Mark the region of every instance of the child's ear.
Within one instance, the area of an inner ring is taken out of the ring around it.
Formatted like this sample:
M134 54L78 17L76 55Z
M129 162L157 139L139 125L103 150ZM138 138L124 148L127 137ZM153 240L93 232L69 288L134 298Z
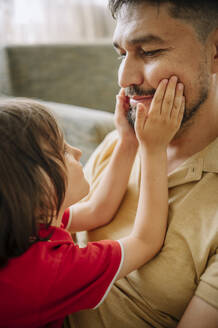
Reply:
M214 33L213 39L212 54L212 73L216 74L217 72L218 74L218 28L217 28Z

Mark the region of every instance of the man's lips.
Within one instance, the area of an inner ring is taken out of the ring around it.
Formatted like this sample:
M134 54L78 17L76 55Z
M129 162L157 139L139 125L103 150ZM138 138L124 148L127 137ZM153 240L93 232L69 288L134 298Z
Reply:
M141 103L148 106L148 104L149 106L153 98L153 95L148 95L150 96L136 96L130 97L130 105L134 107L135 105L136 107L138 103Z

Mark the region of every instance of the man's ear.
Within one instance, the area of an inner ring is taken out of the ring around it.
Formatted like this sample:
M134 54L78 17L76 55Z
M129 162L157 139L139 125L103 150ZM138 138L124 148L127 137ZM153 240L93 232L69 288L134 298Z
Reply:
M213 40L212 49L212 73L218 73L218 28L217 28L214 33L213 39L212 42Z

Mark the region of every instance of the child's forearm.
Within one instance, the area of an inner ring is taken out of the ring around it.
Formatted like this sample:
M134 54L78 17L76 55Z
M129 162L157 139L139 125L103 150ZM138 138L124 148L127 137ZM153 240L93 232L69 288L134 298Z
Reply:
M131 170L137 150L137 143L126 140L120 138L116 146L109 164L98 186L89 200L75 205L72 208L72 214L73 216L70 230L75 231L90 230L107 223L112 219L120 204L125 193L127 186Z
M168 209L168 194L167 171L167 160L166 149L159 152L155 152L149 151L142 147L140 147L141 165L141 177L140 194L134 227L131 234L127 237L121 240L124 247L124 253L128 254L128 259L134 259L131 261L125 261L118 277L118 279L124 276L126 273L136 269L151 259L160 249L162 247L166 230Z
M91 200L92 205L95 209L96 214L101 222L103 221L107 222L112 219L120 204L122 200L126 190L130 174L137 150L137 146L136 143L130 143L125 140L119 140L112 157L107 169L98 187L92 197Z
M135 224L131 235L143 240L144 240L151 245L155 252L162 246L166 229L168 209L168 189L167 166L167 157L166 150L164 149L154 152L141 147L140 155L142 168L141 173L141 188Z

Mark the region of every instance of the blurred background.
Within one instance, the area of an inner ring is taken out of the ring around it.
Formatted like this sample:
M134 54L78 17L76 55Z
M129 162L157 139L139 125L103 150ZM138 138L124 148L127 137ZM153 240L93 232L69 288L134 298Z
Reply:
M112 37L115 25L107 6L107 0L0 0L0 98L26 97L36 99L50 108L56 115L63 129L65 137L69 143L81 149L83 153L81 162L85 163L91 154L107 133L114 129L113 114L115 106L115 97L119 89L117 81L117 73L119 65L118 56L112 45Z
M114 22L107 8L107 0L0 0L0 37L1 43L12 44L55 43L66 43L77 42L81 40L86 41L93 41L97 39L111 39L114 28Z

